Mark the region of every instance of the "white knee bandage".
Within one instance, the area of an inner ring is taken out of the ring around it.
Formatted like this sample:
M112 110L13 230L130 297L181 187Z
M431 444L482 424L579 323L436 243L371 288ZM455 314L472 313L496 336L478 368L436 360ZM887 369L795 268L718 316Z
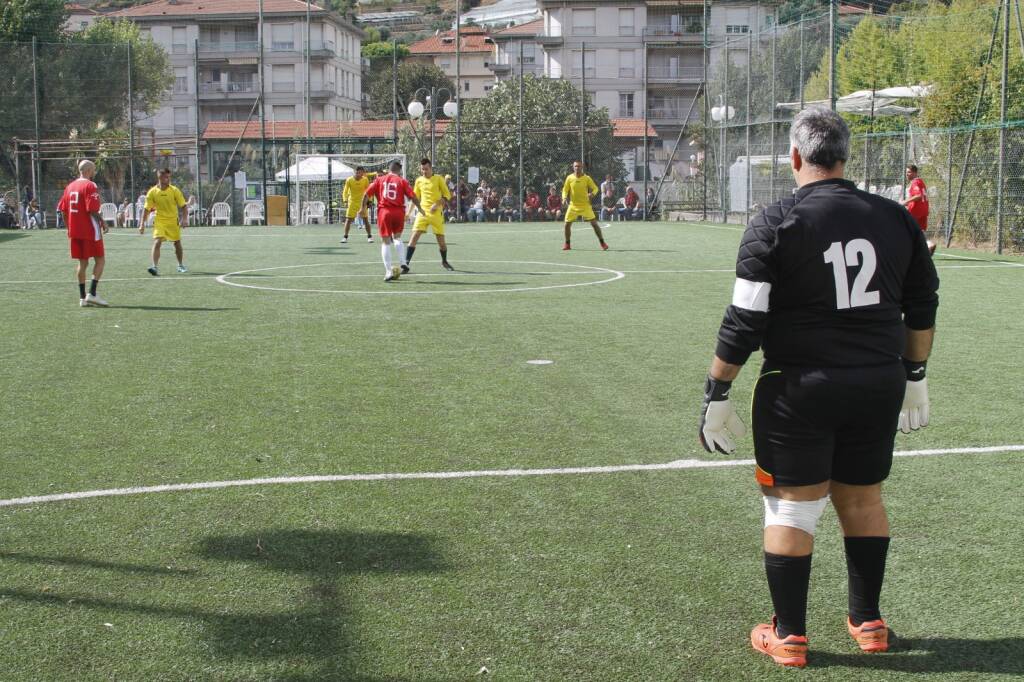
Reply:
M815 501L799 501L785 500L774 497L764 496L765 518L764 523L765 527L775 525L796 528L814 537L817 523L829 499L827 496Z

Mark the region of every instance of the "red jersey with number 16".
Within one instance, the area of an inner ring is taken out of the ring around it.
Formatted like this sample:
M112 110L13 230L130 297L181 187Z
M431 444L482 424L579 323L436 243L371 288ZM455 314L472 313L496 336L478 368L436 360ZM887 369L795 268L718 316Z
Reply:
M375 197L378 202L378 206L383 209L398 209L404 211L406 198L414 198L413 188L406 179L396 174L390 172L384 175L379 176L370 184L366 191L367 195Z
M99 213L101 202L96 183L82 177L67 186L57 208L68 216L68 239L99 241L102 237L100 226L94 223L91 213Z

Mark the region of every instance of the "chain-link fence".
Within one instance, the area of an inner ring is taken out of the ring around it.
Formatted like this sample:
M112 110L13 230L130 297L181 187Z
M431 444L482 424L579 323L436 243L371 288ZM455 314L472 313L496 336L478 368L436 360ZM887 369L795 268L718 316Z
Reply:
M1017 0L1011 0L957 15L933 7L914 17L828 11L806 16L790 24L773 26L713 45L707 51L708 77L705 85L704 154L700 171L701 197L697 200L693 178L677 178L674 183L682 218L745 222L757 208L789 194L795 186L788 162L788 128L794 114L808 105L835 106L847 120L853 133L846 175L863 188L899 201L907 197L906 166L916 164L929 189L929 231L936 240L989 250L1024 250L1024 121L1024 107L1019 93L1024 84L1024 36Z

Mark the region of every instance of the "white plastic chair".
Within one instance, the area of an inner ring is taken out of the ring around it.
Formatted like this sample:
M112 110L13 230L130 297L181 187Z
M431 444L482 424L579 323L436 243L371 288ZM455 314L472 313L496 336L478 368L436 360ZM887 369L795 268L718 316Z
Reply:
M222 202L218 202L213 204L211 212L211 225L217 225L219 221L223 221L223 225L230 225L231 217L231 207L226 203Z
M123 227L128 228L132 228L135 221L134 207L132 204L128 204L123 211Z
M290 221L292 225L297 225L299 222L298 210L296 204L292 203L289 206L289 213Z
M311 224L315 221L319 224L324 224L326 221L326 207L324 202L320 201L311 201L304 204L302 222L305 224Z
M103 203L100 207L100 216L105 223L110 223L116 225L118 209L117 205L110 203Z
M258 225L262 224L264 218L263 209L263 203L260 201L249 201L244 204L243 219L243 225L257 224Z

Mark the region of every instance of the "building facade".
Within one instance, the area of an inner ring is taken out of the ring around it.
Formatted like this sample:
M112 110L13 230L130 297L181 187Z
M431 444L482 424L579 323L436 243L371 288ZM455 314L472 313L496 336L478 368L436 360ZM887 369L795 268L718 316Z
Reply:
M533 21L509 27L491 34L495 49L494 58L489 67L498 81L517 76L521 73L525 75L544 76L544 55L542 46L538 40L539 36L543 35L544 23L543 19L537 19Z
M159 110L135 122L138 129L150 132L156 140L195 136L213 121L244 121L251 115L258 120L259 70L260 53L257 0L158 0L110 14L112 19L125 18L138 24L141 31L168 52L175 79ZM361 30L338 15L312 4L307 18L307 4L298 0L264 0L264 23L263 46L267 120L353 120L361 117Z
M477 99L485 96L495 85L495 75L490 66L494 58L494 41L483 28L472 26L463 26L460 32L461 36L460 56L461 66L457 85L460 99ZM456 48L454 31L448 31L420 41L409 46L409 60L433 63L455 82L456 78Z

